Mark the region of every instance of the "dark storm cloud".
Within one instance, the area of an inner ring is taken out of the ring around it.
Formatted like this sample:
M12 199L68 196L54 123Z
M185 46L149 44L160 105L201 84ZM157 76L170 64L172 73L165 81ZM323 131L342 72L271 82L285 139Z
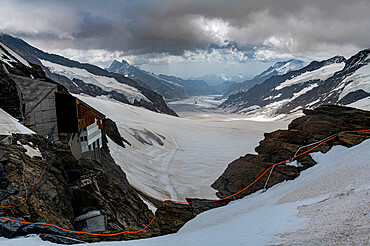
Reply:
M242 0L238 1L208 0L184 0L178 1L170 0L84 1L0 1L0 31L6 32L21 36L26 36L50 48L103 49L113 51L117 50L136 54L157 53L182 54L184 50L205 49L212 45L216 48L228 48L228 41L234 43L239 50L252 51L254 47L267 47L279 50L302 53L313 52L332 47L349 46L360 48L366 48L370 46L370 2L366 0L313 0L309 1L287 0L256 0L252 1Z

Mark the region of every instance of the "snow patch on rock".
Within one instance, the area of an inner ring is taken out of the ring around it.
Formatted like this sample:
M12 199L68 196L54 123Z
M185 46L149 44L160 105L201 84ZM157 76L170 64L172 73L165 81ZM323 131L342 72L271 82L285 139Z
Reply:
M85 82L85 83L94 85L102 88L107 91L112 91L116 90L124 94L131 104L136 100L138 101L143 100L149 102L151 101L147 98L136 88L123 83L119 83L116 79L108 77L96 75L93 74L84 69L73 67L72 68L44 60L40 60L44 66L49 68L51 72L53 72L64 76L72 80L74 78L79 79Z
M343 62L341 63L335 63L322 67L319 69L313 71L309 71L302 74L298 76L285 81L275 88L275 90L280 90L286 87L292 86L292 85L304 83L311 80L316 80L318 79L323 81L330 77L334 75L334 73L341 70L345 67L345 63Z

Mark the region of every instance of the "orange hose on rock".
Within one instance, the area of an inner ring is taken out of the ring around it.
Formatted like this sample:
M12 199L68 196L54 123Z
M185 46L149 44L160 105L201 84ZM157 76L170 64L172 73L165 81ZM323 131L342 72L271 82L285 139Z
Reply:
M80 231L76 231L63 228L49 223L37 222L28 222L16 220L4 217L0 217L0 219L19 223L23 224L34 225L43 225L53 227L66 232L77 234L81 234L106 237L115 236L123 234L132 234L141 232L148 228L152 224L156 217L155 215L146 227L142 229L135 231L125 231L114 233L107 234L99 233L93 233ZM310 152L324 143L329 141L337 137L341 133L364 132L370 131L370 129L366 129L368 130L363 130L343 131L328 139L318 144L306 151L289 159L280 162L276 164L272 165L263 172L260 176L247 186L239 191L233 194L226 197L214 200L200 201L205 203L210 202L216 202L228 199L242 192L247 189L255 183L262 177L275 165L279 165L291 160L295 159L298 157ZM31 191L32 191L34 187L41 179L50 163L54 159L55 155L49 162L47 166L44 169L39 179L33 184ZM9 208L23 205L28 199L30 195L30 193L23 202L19 204L11 206L0 206L0 207L4 207ZM191 202L187 202L168 200L164 200L162 204L168 201L181 204L191 204Z

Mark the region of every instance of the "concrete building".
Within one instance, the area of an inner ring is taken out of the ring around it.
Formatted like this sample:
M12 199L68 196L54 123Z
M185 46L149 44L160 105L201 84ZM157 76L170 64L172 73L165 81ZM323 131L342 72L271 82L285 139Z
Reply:
M96 160L100 160L101 153L100 150L102 146L102 134L101 130L102 126L102 122L105 117L106 116L101 113L82 101L68 94L56 93L56 104L59 134L59 138L70 145L72 152L75 156L78 159L82 158Z
M87 104L69 94L65 88L58 83L34 79L12 74L8 74L11 79L15 82L17 88L20 105L18 111L21 111L17 117L20 122L40 135L46 136L49 141L61 141L70 145L72 152L77 159L85 159L100 160L100 150L102 146L102 121L106 116Z

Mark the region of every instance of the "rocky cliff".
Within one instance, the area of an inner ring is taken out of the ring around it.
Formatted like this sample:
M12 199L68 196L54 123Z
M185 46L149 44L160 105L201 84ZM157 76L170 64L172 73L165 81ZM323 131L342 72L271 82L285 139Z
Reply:
M129 184L124 173L111 157L105 139L102 154L101 162L86 160L77 161L73 156L68 146L58 142L47 145L43 144L43 138L37 135L13 135L13 140L11 144L0 143L0 157L0 187L1 191L0 200L0 215L6 217L22 221L37 222L45 222L57 225L67 229L78 230L87 225L76 222L76 218L92 211L97 211L106 216L106 233L110 232L139 230L145 227L154 216L135 191ZM0 236L11 237L33 233L41 233L50 240L58 242L73 242L55 235L66 236L89 242L104 240L121 240L154 236L160 233L157 226L153 225L144 232L136 234L125 234L110 238L67 233L49 226L39 225L26 225L8 221L0 220ZM29 197L24 204L14 207L5 207L22 203L28 193ZM39 156L31 156L29 150L39 152ZM39 182L33 187L34 182L38 180L44 169L45 171Z

